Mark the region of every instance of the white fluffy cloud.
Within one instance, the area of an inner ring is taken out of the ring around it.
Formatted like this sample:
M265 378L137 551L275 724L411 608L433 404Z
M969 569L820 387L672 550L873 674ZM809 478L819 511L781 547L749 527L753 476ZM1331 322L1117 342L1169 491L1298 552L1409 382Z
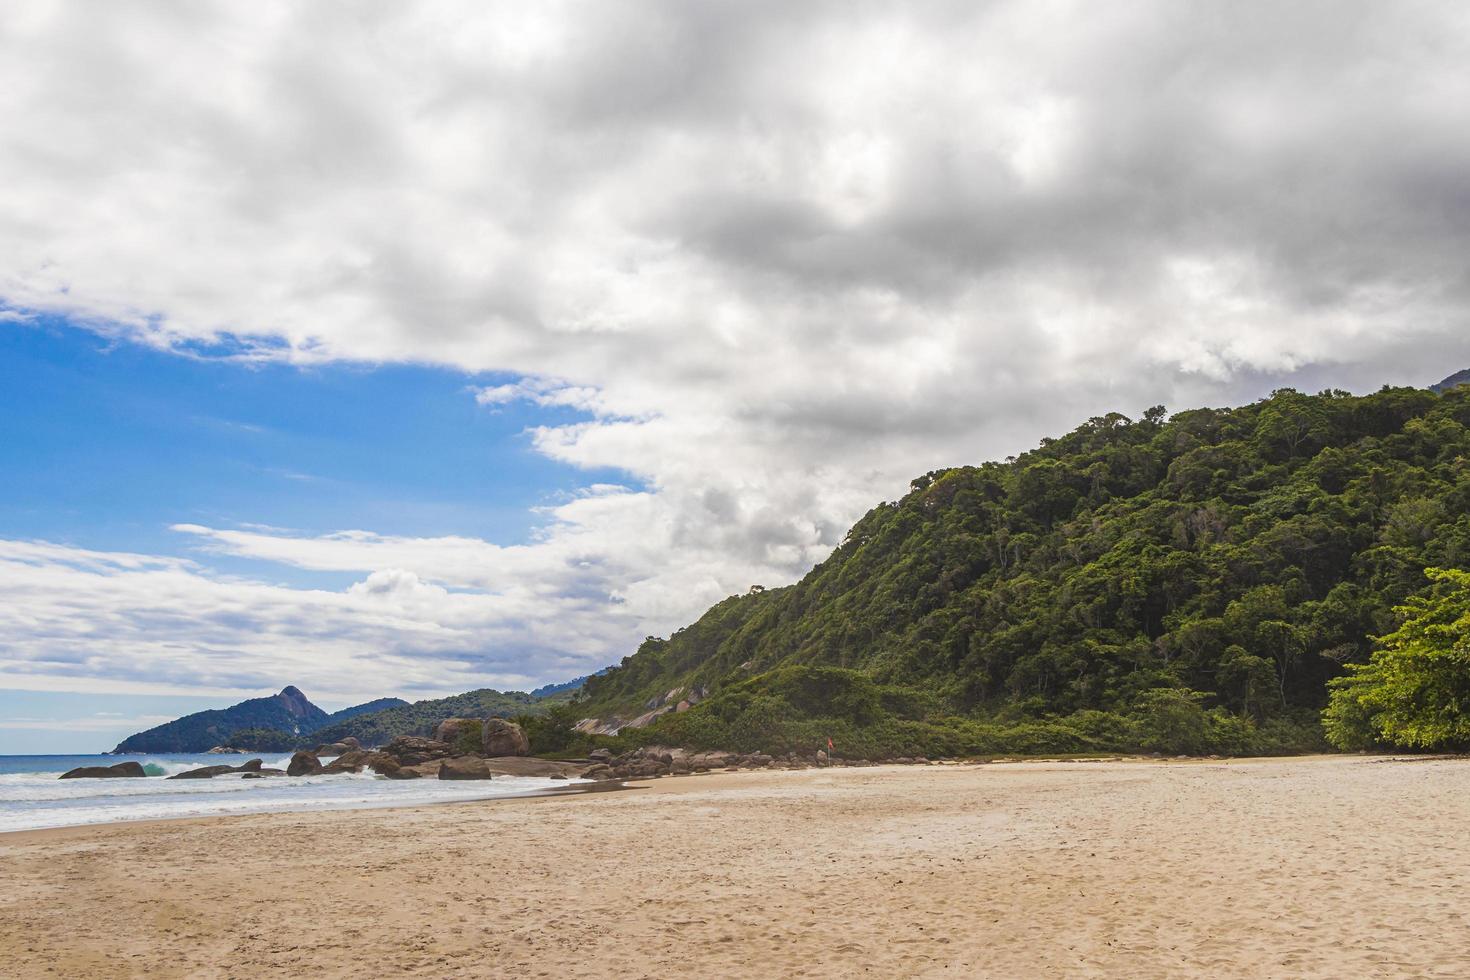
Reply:
M0 36L0 297L14 311L64 311L105 332L161 347L295 361L426 362L520 378L472 392L488 412L514 399L586 413L587 421L535 430L536 448L563 462L635 473L646 492L592 492L547 514L543 536L520 548L467 539L406 540L367 530L314 536L184 526L180 531L206 549L362 576L352 590L323 594L219 578L202 566L66 553L44 561L72 614L5 634L6 670L64 677L152 659L225 686L251 683L352 660L360 677L447 689L483 678L546 678L623 655L640 635L677 626L720 595L793 579L831 548L854 517L922 471L1011 453L1095 413L1252 398L1278 384L1357 387L1432 380L1470 362L1470 204L1462 177L1470 168L1470 18L1462 4L1042 3L670 3L489 3L9 4ZM52 662L69 623L93 633L92 666ZM154 583L201 603L187 614L149 605Z

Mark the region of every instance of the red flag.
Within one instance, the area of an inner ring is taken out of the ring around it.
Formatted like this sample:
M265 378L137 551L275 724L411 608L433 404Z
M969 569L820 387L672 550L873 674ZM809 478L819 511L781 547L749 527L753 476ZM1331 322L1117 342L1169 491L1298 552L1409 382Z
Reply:
M834 745L830 735L827 741L828 743L828 749L829 753L833 751Z

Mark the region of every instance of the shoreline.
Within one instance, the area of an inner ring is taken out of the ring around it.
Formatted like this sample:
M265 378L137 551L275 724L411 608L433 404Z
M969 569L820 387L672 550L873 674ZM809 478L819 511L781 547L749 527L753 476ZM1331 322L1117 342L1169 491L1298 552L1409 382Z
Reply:
M572 793L400 807L185 818L14 832L0 837L0 955L9 976L206 977L362 975L454 977L497 975L616 978L700 973L731 978L783 976L1302 976L1462 975L1470 961L1470 938L1459 925L1470 876L1458 854L1461 829L1470 818L1470 770L1460 758L1311 756L1209 760L1045 761L724 772L628 782L638 792Z
M637 790L676 792L690 779L783 773L841 771L911 770L929 768L969 768L1063 764L1203 765L1228 763L1236 765L1294 760L1349 758L1376 762L1445 760L1470 757L1448 754L1417 756L1335 753L1318 753L1292 756L1255 756L1233 757L1191 756L1064 755L962 759L940 759L917 765L880 762L861 765L834 765L801 769L763 769L715 770L677 775L593 781L494 796L371 805L249 811L244 812L112 820L5 831L0 829L0 845L19 836L159 824L222 822L257 817L345 813L368 811L404 812L420 809Z

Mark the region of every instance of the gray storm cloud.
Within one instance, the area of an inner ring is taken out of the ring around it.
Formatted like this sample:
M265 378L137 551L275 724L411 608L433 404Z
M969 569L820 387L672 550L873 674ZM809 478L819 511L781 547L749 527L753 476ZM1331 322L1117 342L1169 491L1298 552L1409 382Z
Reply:
M1280 385L1363 388L1430 381L1470 362L1470 70L1470 11L1456 3L1028 3L258 4L10 4L0 30L0 296L13 312L64 311L98 331L168 348L232 338L235 355L300 361L429 362L524 377L479 393L487 407L513 398L585 408L591 421L535 431L537 448L560 460L636 473L648 493L594 493L552 519L531 549L357 538L199 532L212 549L303 565L415 576L391 597L417 625L447 622L449 597L423 589L511 559L515 583L488 569L476 582L488 599L442 648L491 670L478 650L492 641L529 678L618 658L645 632L667 631L726 593L791 580L830 550L852 520L929 468L1008 455L1096 413L1247 400ZM572 638L539 628L569 602L587 616ZM107 575L92 572L100 619L119 614ZM10 670L39 663L45 643L26 639Z

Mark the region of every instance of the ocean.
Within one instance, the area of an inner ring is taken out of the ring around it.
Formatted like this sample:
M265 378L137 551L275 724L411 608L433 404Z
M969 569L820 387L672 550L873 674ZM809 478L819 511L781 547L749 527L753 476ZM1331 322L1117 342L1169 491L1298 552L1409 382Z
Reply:
M286 768L290 754L262 753L254 756L193 754L0 756L0 832L137 820L285 811L352 809L491 798L568 788L568 781L506 776L487 781L389 780L370 773L252 779L229 775L200 780L168 780L162 777L206 765L239 764L250 758L262 758L266 767ZM106 766L129 760L141 762L153 775L146 778L58 779L62 772L81 766Z

